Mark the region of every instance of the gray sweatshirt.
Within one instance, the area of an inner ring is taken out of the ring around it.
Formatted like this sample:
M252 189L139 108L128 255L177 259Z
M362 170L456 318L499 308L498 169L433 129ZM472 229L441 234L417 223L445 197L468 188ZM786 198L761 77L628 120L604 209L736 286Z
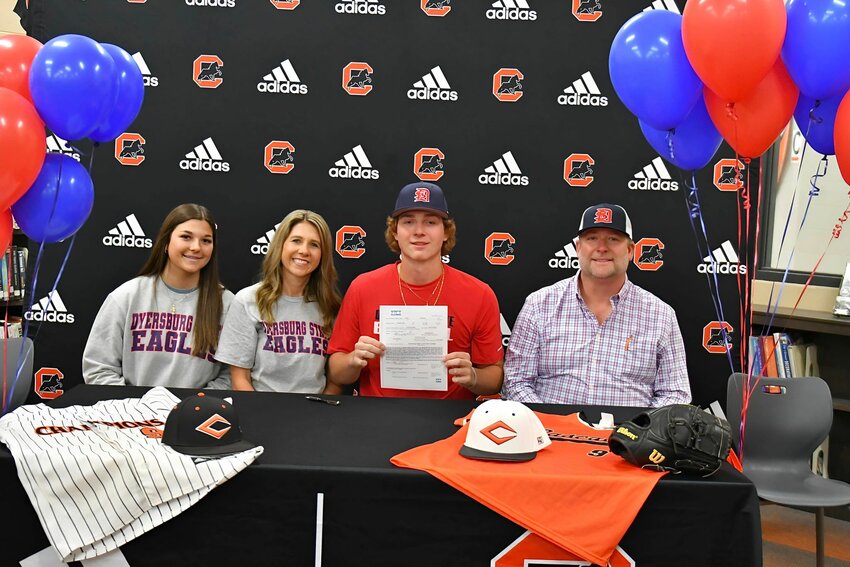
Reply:
M192 356L193 324L199 291L181 293L166 286L159 276L140 276L121 285L106 298L93 324L83 355L82 367L84 380L87 384L160 386L228 389L230 385L229 367L214 360L214 352L202 357ZM234 297L231 291L224 290L222 321Z

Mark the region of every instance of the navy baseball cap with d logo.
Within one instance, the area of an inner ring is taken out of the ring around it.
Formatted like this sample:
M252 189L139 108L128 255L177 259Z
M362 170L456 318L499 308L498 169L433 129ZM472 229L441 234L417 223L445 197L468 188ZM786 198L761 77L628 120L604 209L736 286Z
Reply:
M629 216L623 207L619 205L606 203L603 203L586 208L583 214L578 232L579 236L584 231L595 228L606 228L624 233L632 240L632 225Z
M243 438L237 414L232 404L222 399L200 392L181 401L172 409L167 418L162 439L163 443L172 447L175 451L192 456L224 456L256 447L256 444Z
M444 218L448 218L449 214L446 200L441 188L437 185L432 183L420 182L411 183L404 186L399 193L396 204L391 216L396 217L405 212L416 210L428 210Z

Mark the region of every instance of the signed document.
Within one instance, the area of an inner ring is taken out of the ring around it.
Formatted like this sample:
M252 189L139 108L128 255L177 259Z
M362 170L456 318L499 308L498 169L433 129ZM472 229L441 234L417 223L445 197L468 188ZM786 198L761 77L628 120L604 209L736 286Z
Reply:
M423 390L444 391L448 390L448 372L441 358L447 354L448 330L448 314L446 306L380 306L380 334L379 339L387 348L381 359L381 387L410 390Z

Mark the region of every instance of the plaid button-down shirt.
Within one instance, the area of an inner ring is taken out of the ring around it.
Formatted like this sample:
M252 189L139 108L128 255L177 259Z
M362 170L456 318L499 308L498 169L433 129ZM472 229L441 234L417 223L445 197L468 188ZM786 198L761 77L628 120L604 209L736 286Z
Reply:
M592 405L608 405L642 407L656 407L674 403L690 403L691 396L682 337L673 309L657 297L627 280L621 290L611 298L613 310L602 326L578 293L578 274L529 295L515 323L506 357L503 396L516 401Z

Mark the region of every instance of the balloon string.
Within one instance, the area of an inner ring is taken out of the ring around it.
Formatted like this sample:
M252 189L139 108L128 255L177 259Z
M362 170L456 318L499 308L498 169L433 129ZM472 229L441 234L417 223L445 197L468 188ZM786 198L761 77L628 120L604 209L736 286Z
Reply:
M11 402L11 398L20 378L24 363L24 352L27 344L25 339L28 335L29 329L29 320L25 316L22 333L23 339L17 360L15 376L10 389L7 395L7 405ZM26 307L26 312L31 312L33 307L36 287L45 244L43 239L40 244L39 249L33 269L32 284L30 292L27 296ZM46 224L49 228L55 214L59 196L63 165L63 160L60 159L53 198L49 215ZM36 337L40 328L44 321L42 320L37 329ZM49 299L48 306L52 304L52 299L48 295Z
M669 161L674 162L675 164L674 139L675 133L675 128L673 128L669 130L668 129L666 139L668 147Z
M734 372L734 363L728 346L730 342L725 325L722 324L725 320L722 303L719 292L719 282L717 274L717 262L710 250L709 240L707 236L707 231L699 200L698 188L694 172L692 170L690 182L687 178L684 179L686 204L689 219L696 241L699 260L707 259L713 267L710 275L706 272L706 279L708 283L711 298L714 305L716 315L721 325L721 334L727 347L726 352L730 368Z

